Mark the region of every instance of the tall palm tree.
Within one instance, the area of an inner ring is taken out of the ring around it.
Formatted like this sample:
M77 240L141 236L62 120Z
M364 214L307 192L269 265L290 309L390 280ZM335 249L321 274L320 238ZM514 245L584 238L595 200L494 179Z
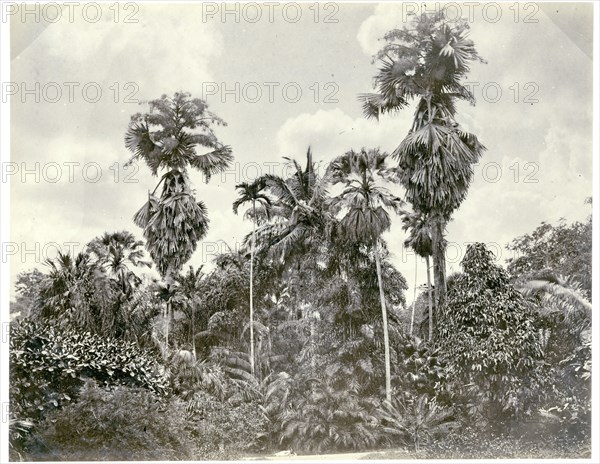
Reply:
M403 223L403 230L409 231L409 237L405 240L404 245L411 248L417 256L424 258L426 262L427 286L428 290L429 326L429 332L428 337L431 342L433 335L433 305L430 270L430 258L432 251L431 226L425 213L408 213L403 215L402 219ZM413 303L413 312L411 320L411 335L414 318L414 312L416 303L416 299Z
M150 169L153 176L158 176L159 170L166 170L145 204L134 216L134 223L142 228L148 251L167 287L172 286L178 273L194 252L198 243L207 233L209 221L205 204L197 200L188 175L188 168L200 169L208 183L211 176L224 171L233 159L230 148L219 142L211 125L225 125L224 121L210 111L206 102L197 98L192 99L189 93L176 92L173 97L164 96L149 102L150 112L133 114L125 138L125 146L134 153L129 163L139 159L143 160ZM172 304L168 301L165 315L167 319L167 335L169 315L172 317ZM196 152L200 146L212 150L202 154ZM160 196L154 195L162 183L162 192Z
M251 203L251 208L244 216L249 217L250 212L253 226L252 231L250 262L250 285L249 289L250 293L249 299L250 311L250 357L251 375L255 375L254 335L254 318L253 295L254 257L256 224L258 220L256 205L261 205L266 213L268 220L269 214L269 209L272 203L269 197L263 193L266 186L266 182L264 178L259 178L251 183L244 182L235 186L240 195L237 200L233 203L233 211L237 216L239 207L246 203Z
M334 183L344 182L344 191L332 200L332 207L344 215L339 223L343 233L350 241L364 243L371 247L375 256L376 267L382 315L385 359L385 383L386 399L391 402L391 375L388 324L386 301L382 279L381 259L380 255L381 235L392 226L388 209L397 213L401 212L403 201L394 195L386 188L375 182L385 169L385 161L388 154L380 153L378 149L368 151L364 149L359 152L351 151L336 159L329 166Z
M475 103L474 95L463 83L471 62L482 61L468 35L469 26L466 21L446 21L442 12L417 16L412 26L390 31L385 36L386 44L375 56L382 64L375 78L376 93L359 95L365 115L370 118L379 118L382 113L398 111L408 105L411 100L417 100L417 107L412 126L407 136L392 154L398 161L398 180L406 190L406 198L412 205L414 210L424 211L429 215L432 225L432 252L434 268L434 287L437 312L446 302L446 272L444 236L446 224L465 198L473 175L473 165L477 162L485 148L474 135L463 131L455 119L457 99Z

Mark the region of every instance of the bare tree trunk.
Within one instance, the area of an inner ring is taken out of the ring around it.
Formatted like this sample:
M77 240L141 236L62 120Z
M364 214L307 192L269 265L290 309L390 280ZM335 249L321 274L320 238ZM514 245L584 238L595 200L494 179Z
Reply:
M417 280L417 270L418 256L419 255L415 254L415 279L414 286L413 299L411 317L410 327L409 334L411 337L413 334L414 321L416 302Z
M256 220L255 211L255 204L253 201L253 209L254 215L252 235L251 251L250 274L250 364L251 372L252 376L255 376L255 366L254 343L254 319L253 296L253 262L254 258L255 236L255 225L256 227L255 218Z
M433 316L433 303L431 283L430 268L430 261L429 256L424 257L426 261L427 275L428 298L429 316L429 331L428 338L430 342L433 338L433 329L434 325Z
M440 313L445 305L446 299L446 272L445 251L443 231L444 233L445 220L438 214L434 216L432 231L432 254L433 260L434 282L435 308L435 319L439 321Z
M382 314L384 338L385 377L385 382L386 400L391 403L391 378L390 355L389 341L388 326L387 313L384 290L382 279L382 275L379 251L379 243L377 241L375 247L375 255L377 274L379 289Z

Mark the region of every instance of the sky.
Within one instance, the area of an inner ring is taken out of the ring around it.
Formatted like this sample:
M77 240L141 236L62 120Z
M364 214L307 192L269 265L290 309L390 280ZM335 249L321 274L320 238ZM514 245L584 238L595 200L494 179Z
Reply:
M200 174L191 175L198 195L208 206L211 229L188 264L209 266L216 253L239 244L252 225L232 213L236 184L266 173L285 174L283 155L303 161L308 145L321 165L351 149L378 147L390 153L406 135L413 116L414 106L376 122L364 119L356 95L370 91L377 68L371 57L383 44L378 40L389 30L406 24L409 12L422 7L420 3L393 4L325 3L241 5L205 4L153 4L131 3L60 11L40 4L25 15L18 3L2 14L10 18L10 85L3 82L2 97L10 96L10 161L3 158L2 177L10 182L10 241L3 243L2 260L8 259L11 288L18 273L37 267L44 271L43 261L59 250L81 252L86 242L107 231L129 230L141 239L141 231L131 220L157 182L145 165L125 169L130 154L122 142L131 115L148 107L143 102L182 90L206 99L211 109L229 124L216 130L221 141L232 147L235 161L230 171L205 183ZM448 225L448 272L457 271L468 242L485 242L497 253L500 264L512 255L503 247L517 236L530 232L542 222L585 220L592 210L583 200L592 194L593 13L591 4L473 3L471 9L463 3L448 4L449 15L463 14L470 21L472 41L487 64L473 64L468 80L477 98L477 105L459 104L458 123L477 135L487 149L476 170L469 194ZM418 261L415 281L415 256L401 245L406 238L399 217L385 235L395 264L409 282L408 301L412 300L413 285L426 282L424 264Z

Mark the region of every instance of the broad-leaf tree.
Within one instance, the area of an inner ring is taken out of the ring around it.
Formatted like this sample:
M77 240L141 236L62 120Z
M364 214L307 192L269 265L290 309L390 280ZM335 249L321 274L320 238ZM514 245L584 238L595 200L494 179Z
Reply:
M501 267L494 263L494 255L480 242L468 246L462 263L463 273L457 276L448 294L448 304L440 314L438 328L440 349L448 361L448 375L456 381L455 387L460 389L462 385L471 386L477 394L476 401L482 407L490 407L499 412L517 414L526 412L543 388L539 383L542 360L542 350L535 321L533 304L525 299L521 293L511 284L509 274Z

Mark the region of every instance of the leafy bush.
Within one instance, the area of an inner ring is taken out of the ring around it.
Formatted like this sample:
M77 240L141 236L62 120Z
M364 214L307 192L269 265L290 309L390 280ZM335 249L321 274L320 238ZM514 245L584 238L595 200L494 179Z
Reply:
M427 459L526 459L590 458L590 450L589 442L568 439L563 436L552 434L552 439L548 439L548 435L536 440L530 440L514 434L506 434L486 433L476 428L470 426L461 429L431 444L420 457ZM529 426L536 427L540 424L529 422Z
M54 410L39 424L38 431L28 442L29 460L76 460L80 461L99 460L164 460L187 459L193 456L193 444L186 429L184 404L176 399L168 401L147 390L120 386L109 389L99 388L95 382L87 381L82 388L77 402L67 405L60 410Z
M133 343L119 341L73 330L60 329L25 320L11 327L10 350L10 389L11 411L17 418L38 420L42 419L46 412L76 399L85 378L95 379L100 385L121 385L146 388L157 393L166 392L167 385L165 377L158 372L158 367L153 359L140 352Z
M462 390L473 400L474 412L481 412L491 419L490 424L499 425L502 419L531 414L539 394L543 389L541 369L543 363L541 346L530 307L522 295L511 284L507 272L495 263L493 253L480 243L469 245L462 263L463 274L459 275L448 294L448 301L439 318L439 345L448 362L448 376L455 380L454 385L457 391L461 391L461 385L468 385L468 390Z

